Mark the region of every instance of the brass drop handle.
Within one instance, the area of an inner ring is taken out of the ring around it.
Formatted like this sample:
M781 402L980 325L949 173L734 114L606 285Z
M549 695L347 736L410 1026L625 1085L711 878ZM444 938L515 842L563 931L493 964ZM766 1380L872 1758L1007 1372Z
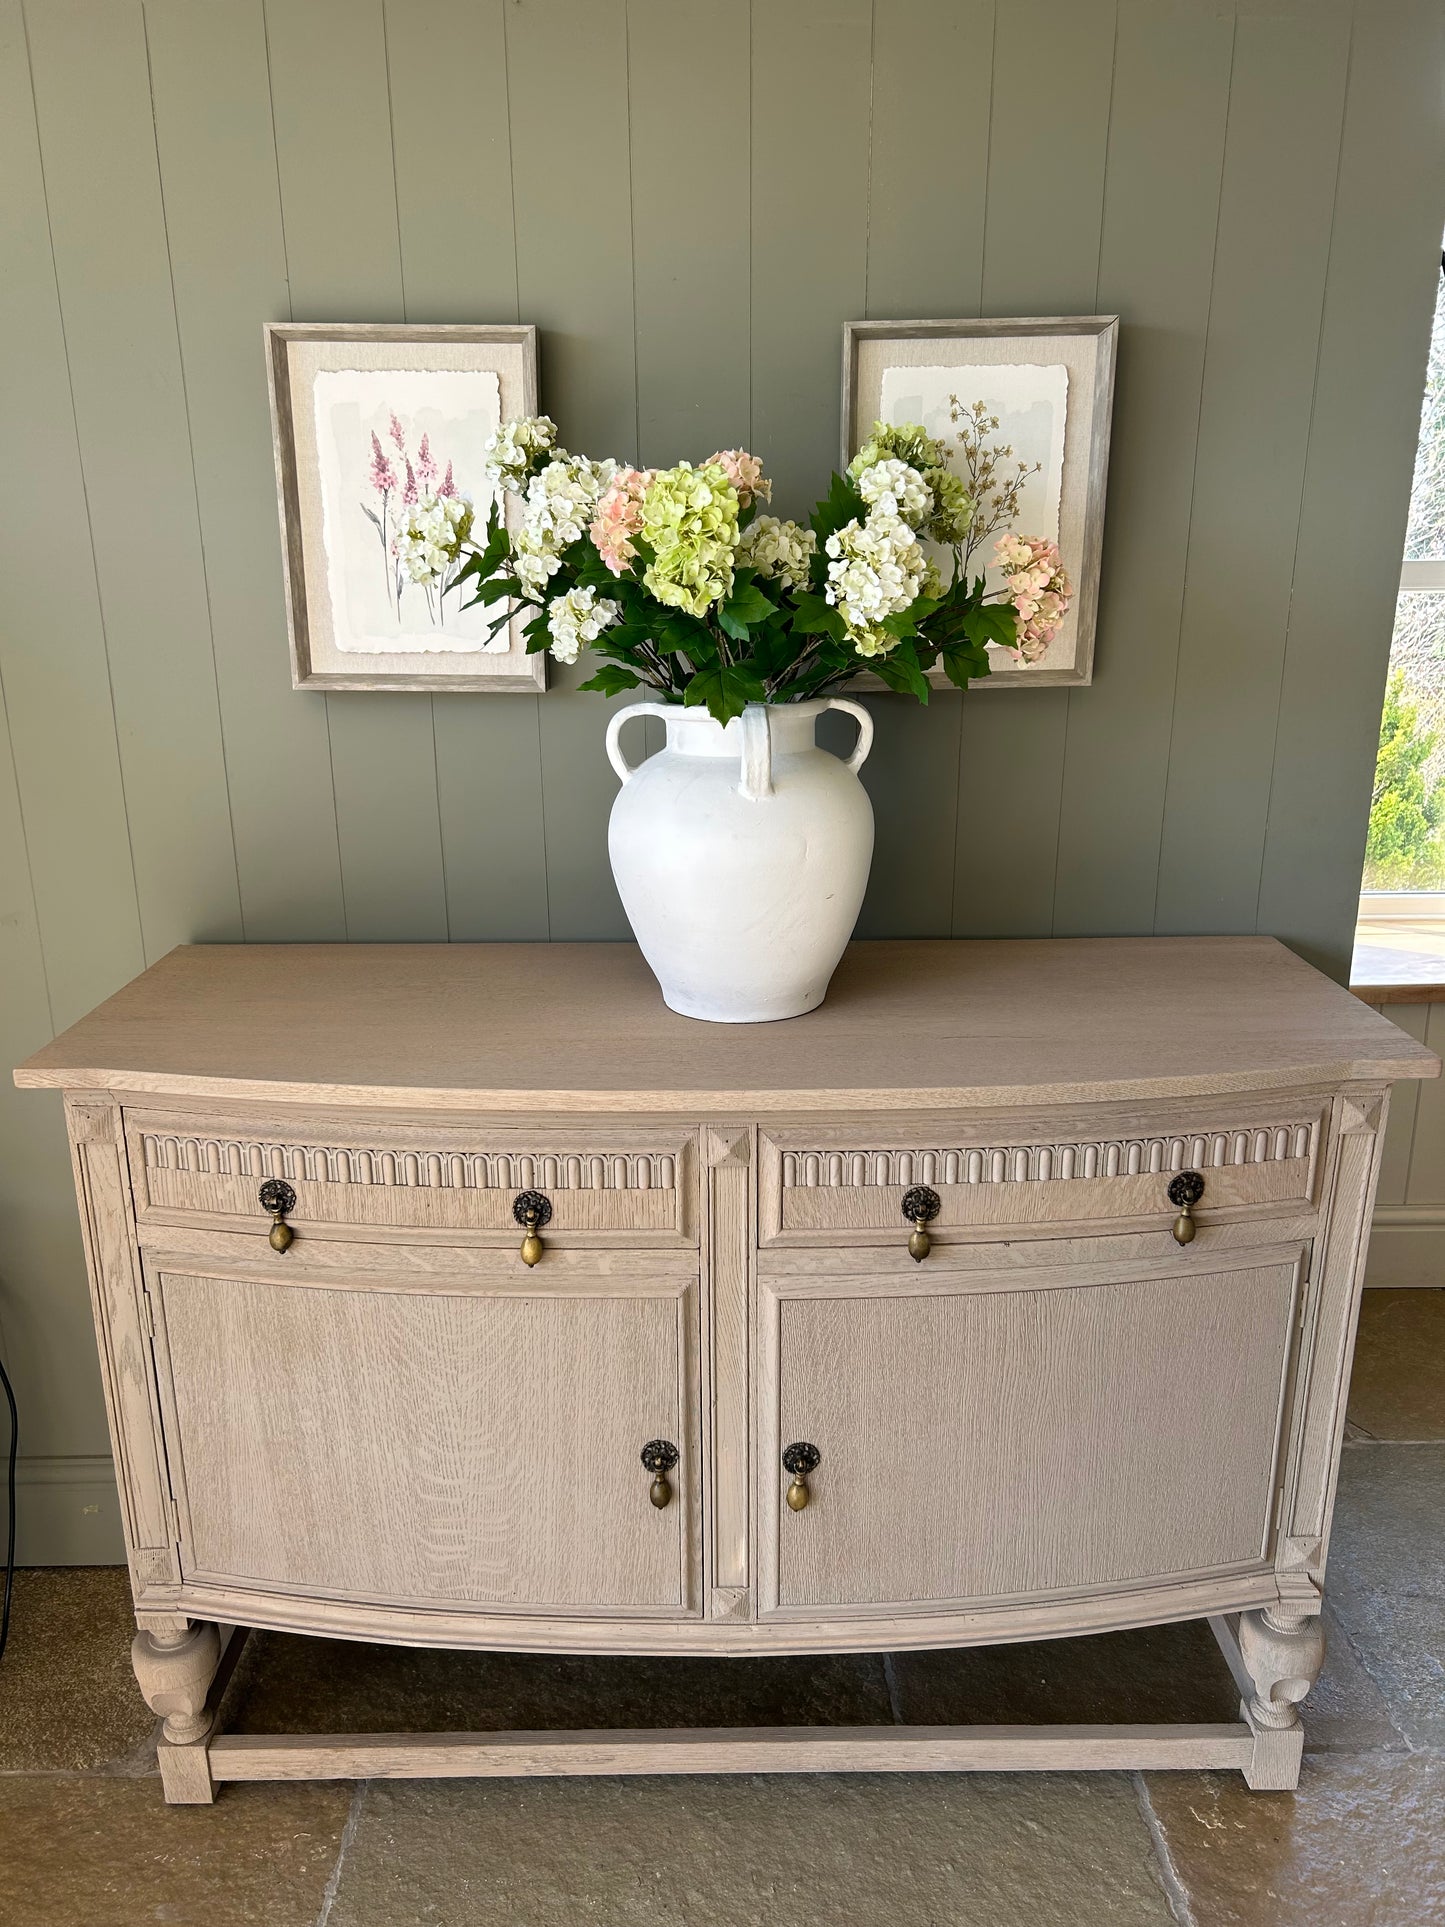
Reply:
M550 1201L545 1195L535 1191L522 1191L514 1200L512 1209L515 1220L523 1227L524 1235L520 1248L520 1255L524 1264L532 1268L540 1261L544 1248L539 1232L551 1221L552 1209Z
M1193 1215L1193 1208L1203 1195L1205 1187L1204 1177L1196 1171L1184 1171L1173 1177L1167 1189L1168 1199L1179 1211L1172 1227L1172 1236L1182 1246L1194 1240L1197 1228Z
M928 1186L914 1186L905 1192L902 1201L902 1215L914 1226L908 1240L908 1252L915 1262L920 1262L929 1255L932 1240L925 1226L940 1214L941 1202L938 1194Z
M670 1440L652 1440L643 1447L640 1457L644 1468L654 1474L648 1495L653 1506L662 1509L668 1506L673 1496L673 1489L667 1475L678 1463L679 1455L677 1447Z
M792 1511L798 1512L807 1507L811 1494L807 1480L821 1462L821 1453L813 1443L800 1441L788 1445L781 1455L783 1468L791 1475L791 1481L786 1490L786 1503Z
M269 1235L269 1244L280 1255L284 1255L294 1241L295 1232L285 1221L286 1215L295 1210L296 1194L292 1186L284 1180L273 1178L265 1181L259 1188L258 1199L263 1209L272 1213L273 1223Z

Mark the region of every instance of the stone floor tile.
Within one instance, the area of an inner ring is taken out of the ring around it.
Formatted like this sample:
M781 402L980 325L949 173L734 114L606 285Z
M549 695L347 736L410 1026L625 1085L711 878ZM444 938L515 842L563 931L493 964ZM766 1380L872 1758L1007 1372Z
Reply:
M172 1927L314 1927L340 1848L352 1795L350 1784L239 1786L225 1789L213 1807L165 1807L159 1779L16 1777L0 1778L0 1927L137 1927L140 1922L170 1923Z
M128 1656L135 1629L128 1575L123 1567L24 1569L16 1573L10 1636L0 1674L0 1770L88 1770L131 1756L144 1748L156 1724L137 1687Z
M222 1724L231 1731L534 1730L540 1728L581 1728L890 1723L892 1714L881 1658L871 1655L731 1659L560 1657L451 1652L368 1645L279 1634L252 1634L222 1708Z
M1391 1719L1412 1746L1445 1746L1445 1530L1445 1444L1353 1444L1344 1453L1326 1586L1334 1613L1346 1630L1353 1648L1383 1696Z
M1445 1761L1421 1755L1368 1755L1307 1757L1297 1793L1252 1793L1238 1774L1148 1774L1147 1793L1195 1927L1440 1927L1445 1920Z
M1326 1642L1325 1665L1303 1708L1306 1752L1406 1751L1406 1742L1391 1720L1387 1700L1354 1651L1347 1630L1327 1604L1323 1614Z
M1076 1639L892 1655L891 1664L901 1718L908 1723L1063 1723L1187 1721L1211 1722L1238 1718L1239 1693L1207 1622L1196 1621Z
M714 1927L728 1921L759 1927L1096 1927L1167 1927L1171 1920L1133 1788L1124 1776L939 1776L931 1775L372 1783L343 1865L329 1927L445 1927L497 1922L513 1927Z
M1445 1440L1445 1290L1407 1289L1377 1289L1364 1292L1349 1398L1349 1422L1353 1436L1387 1440Z

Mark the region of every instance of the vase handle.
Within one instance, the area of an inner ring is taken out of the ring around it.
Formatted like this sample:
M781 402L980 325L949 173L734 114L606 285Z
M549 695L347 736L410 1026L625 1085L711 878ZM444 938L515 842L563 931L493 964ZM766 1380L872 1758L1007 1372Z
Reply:
M627 705L613 713L609 721L605 739L606 755L621 783L625 784L641 765L630 765L622 753L620 745L620 733L624 724L633 718L654 715L665 719L676 712L675 708L652 702L638 702Z
M858 702L835 696L825 697L826 707L843 711L852 716L858 725L859 735L853 752L846 760L846 767L855 774L860 770L871 749L874 733L874 721L869 711Z

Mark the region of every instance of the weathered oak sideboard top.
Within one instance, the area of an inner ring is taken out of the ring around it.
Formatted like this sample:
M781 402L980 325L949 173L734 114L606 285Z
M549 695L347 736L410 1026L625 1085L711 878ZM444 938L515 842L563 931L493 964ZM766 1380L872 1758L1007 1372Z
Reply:
M700 1023L669 1012L635 946L619 944L181 946L34 1056L14 1074L18 1085L331 1105L466 1111L758 1113L1079 1103L1436 1076L1438 1058L1268 937L854 942L821 1009L781 1024L731 1027Z

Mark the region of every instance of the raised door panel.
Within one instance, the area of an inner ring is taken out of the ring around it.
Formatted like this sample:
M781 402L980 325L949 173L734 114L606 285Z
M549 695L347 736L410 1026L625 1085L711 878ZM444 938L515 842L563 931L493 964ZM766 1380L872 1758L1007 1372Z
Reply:
M693 1383L697 1291L691 1283L607 1281L558 1293L501 1283L433 1290L192 1275L162 1269L153 1280L168 1454L179 1501L182 1580L238 1584L300 1596L521 1612L540 1610L674 1617L694 1611L698 1427ZM659 1436L680 1448L671 1504L655 1508L639 1452Z
M763 1611L889 1608L1131 1588L1176 1577L1262 1567L1269 1557L1281 1431L1301 1268L1298 1256L1277 1251L1237 1260L1238 1268L1024 1288L1015 1276L964 1274L876 1294L865 1280L785 1280L763 1292L766 1382L762 1435ZM801 1439L822 1453L805 1510L785 1507L781 1450Z

